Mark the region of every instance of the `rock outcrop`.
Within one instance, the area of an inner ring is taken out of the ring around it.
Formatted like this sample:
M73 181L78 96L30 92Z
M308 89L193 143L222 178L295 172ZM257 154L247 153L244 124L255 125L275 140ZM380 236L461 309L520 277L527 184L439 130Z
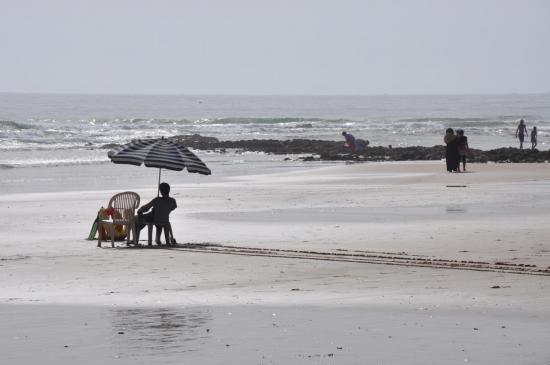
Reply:
M293 154L308 155L300 158L309 161L317 160L372 161L402 161L425 160L439 160L445 158L445 147L441 145L430 147L415 146L411 147L368 147L364 153L358 154L353 154L347 149L343 147L343 141L334 141L299 139L288 140L258 139L231 141L221 141L214 137L206 137L196 134L192 135L179 135L172 138L193 149L204 150L214 150L223 152L227 149L235 149L245 151L253 151L274 154ZM550 151L543 151L527 149L523 150L509 147L485 151L477 149L471 149L468 158L468 162L546 162L550 160Z

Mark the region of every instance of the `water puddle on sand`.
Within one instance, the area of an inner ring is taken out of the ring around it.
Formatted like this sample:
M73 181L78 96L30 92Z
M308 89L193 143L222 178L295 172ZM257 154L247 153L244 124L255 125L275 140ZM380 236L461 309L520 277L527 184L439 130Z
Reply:
M39 364L43 363L70 364L109 364L126 365L159 363L163 364L176 363L180 359L201 350L211 342L212 310L203 308L188 307L118 307L29 304L0 304L0 349L2 349L2 364Z
M141 358L149 356L157 358L161 354L169 357L182 353L192 351L201 345L209 336L206 324L212 320L211 315L207 310L174 308L117 308L110 311L113 333L119 334L113 338L113 350L121 357L135 356Z

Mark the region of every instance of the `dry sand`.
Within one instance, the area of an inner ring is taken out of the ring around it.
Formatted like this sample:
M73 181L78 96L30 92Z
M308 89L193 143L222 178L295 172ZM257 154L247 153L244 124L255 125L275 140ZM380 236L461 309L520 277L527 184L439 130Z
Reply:
M7 364L132 364L137 363L348 364L450 364L457 363L496 364L550 364L550 286L546 270L550 265L550 168L545 164L502 164L470 165L470 173L448 175L440 162L352 164L266 174L223 177L198 183L173 185L173 194L180 206L171 216L176 237L181 245L176 248L136 249L119 244L117 249L95 247L96 242L84 241L94 215L115 191L95 191L95 186L74 187L68 192L0 194L2 245L0 252L0 349ZM75 174L94 175L95 166L85 166ZM146 200L153 197L154 191L135 189ZM335 261L342 255L362 262ZM450 263L436 268L438 262Z

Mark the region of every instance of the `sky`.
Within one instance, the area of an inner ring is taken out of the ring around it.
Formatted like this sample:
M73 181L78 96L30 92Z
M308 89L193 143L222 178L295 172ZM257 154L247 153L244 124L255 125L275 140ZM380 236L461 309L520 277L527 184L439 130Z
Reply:
M550 92L550 0L378 0L88 0L0 0L0 92L45 93L138 94L346 95L540 93Z

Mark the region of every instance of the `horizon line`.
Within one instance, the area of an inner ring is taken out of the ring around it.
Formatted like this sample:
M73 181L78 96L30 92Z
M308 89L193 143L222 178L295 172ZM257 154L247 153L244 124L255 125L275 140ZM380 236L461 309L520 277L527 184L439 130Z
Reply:
M359 94L336 94L324 93L314 94L298 93L294 94L290 93L286 94L276 93L255 94L237 93L231 93L225 94L221 93L203 94L199 93L195 94L187 93L109 93L87 92L28 92L0 91L0 95L36 95L59 96L133 96L137 97L146 96L179 97L378 97L385 96L383 97L418 96L500 96L521 95L519 96L538 95L545 95L550 94L550 91L540 92L504 92L470 93L401 93Z

